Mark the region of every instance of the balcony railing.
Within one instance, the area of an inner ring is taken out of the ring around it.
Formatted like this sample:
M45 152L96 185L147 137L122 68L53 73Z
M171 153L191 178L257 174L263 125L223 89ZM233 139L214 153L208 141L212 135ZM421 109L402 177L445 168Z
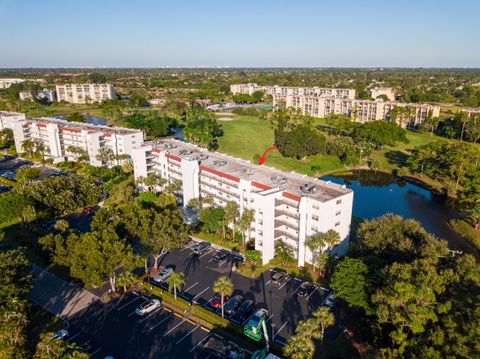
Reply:
M229 194L237 198L239 198L239 194L236 192L230 189L225 188L220 186L218 186L209 182L204 179L201 179L200 181L201 185L205 187L205 186L213 188L222 192L228 193Z
M282 226L286 226L291 228L297 230L299 229L299 225L298 222L294 223L283 219L275 219L274 223L275 227L276 228Z
M291 207L298 208L298 202L294 202L283 199L276 199L275 202L275 206L279 206L284 205Z
M275 209L274 216L275 214L275 218L279 217L283 215L293 218L296 220L298 220L300 217L299 213L295 213L285 210L279 209Z
M280 229L276 229L274 232L274 236L276 240L277 239L281 237L286 237L291 239L295 241L298 241L298 234L293 234L285 230Z

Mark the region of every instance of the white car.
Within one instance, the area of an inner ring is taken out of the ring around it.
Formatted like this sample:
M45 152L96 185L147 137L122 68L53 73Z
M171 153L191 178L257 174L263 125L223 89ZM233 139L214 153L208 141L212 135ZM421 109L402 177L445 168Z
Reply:
M57 339L64 340L67 336L68 338L69 334L68 330L64 329L61 329L54 333L51 339L52 341L55 340L59 340Z
M153 280L156 282L160 283L165 281L169 278L173 271L173 269L171 268L163 268L160 272L153 277Z
M336 298L334 294L332 293L330 294L329 294L325 300L324 305L331 308L335 306Z
M150 300L145 302L140 305L135 311L136 315L142 316L151 312L160 307L161 305L160 301L157 299L152 299Z

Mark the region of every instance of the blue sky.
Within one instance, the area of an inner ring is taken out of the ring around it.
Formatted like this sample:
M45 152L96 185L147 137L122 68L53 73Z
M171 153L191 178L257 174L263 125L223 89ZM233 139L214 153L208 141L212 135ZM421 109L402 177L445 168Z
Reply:
M480 0L399 0L395 1L353 0L330 1L320 0L243 0L239 1L187 0L128 1L120 0L0 0L0 67L150 67L173 66L334 66L471 67L480 67Z

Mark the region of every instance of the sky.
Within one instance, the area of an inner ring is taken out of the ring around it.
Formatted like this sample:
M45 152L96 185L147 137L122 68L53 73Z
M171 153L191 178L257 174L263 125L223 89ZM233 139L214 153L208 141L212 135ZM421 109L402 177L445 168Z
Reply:
M0 0L0 67L179 67L188 66L273 67L480 67L480 0L288 0L156 0L94 0Z

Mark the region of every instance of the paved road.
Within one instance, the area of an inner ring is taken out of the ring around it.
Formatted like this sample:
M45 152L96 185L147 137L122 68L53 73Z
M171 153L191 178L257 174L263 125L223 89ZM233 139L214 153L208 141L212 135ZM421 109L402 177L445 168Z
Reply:
M48 311L53 314L67 320L86 308L91 304L99 300L99 298L90 292L84 289L79 285L68 282L32 263L32 273L35 283L29 295L29 299L34 303L41 306Z

